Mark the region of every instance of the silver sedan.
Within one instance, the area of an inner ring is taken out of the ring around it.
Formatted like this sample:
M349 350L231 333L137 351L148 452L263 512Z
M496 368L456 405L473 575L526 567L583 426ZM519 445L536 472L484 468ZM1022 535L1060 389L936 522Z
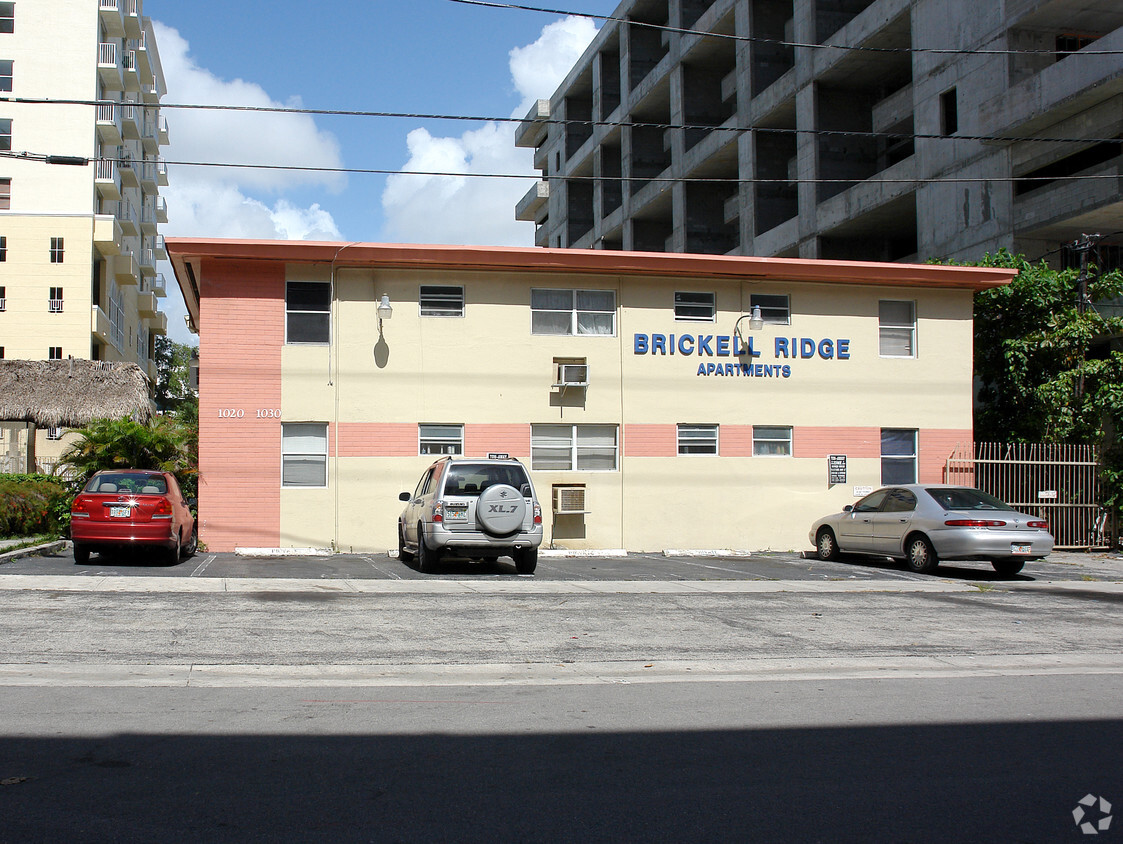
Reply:
M934 484L916 484L881 488L839 512L814 522L809 534L820 559L831 560L846 552L885 556L903 560L910 570L919 573L933 572L941 560L987 559L999 574L1011 576L1019 572L1027 561L1045 557L1053 550L1054 540L1047 523L1036 516L1016 511L999 499L974 488Z

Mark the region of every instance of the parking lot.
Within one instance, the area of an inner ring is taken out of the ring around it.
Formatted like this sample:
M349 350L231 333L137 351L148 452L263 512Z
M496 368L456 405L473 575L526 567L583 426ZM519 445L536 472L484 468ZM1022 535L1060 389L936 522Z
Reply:
M67 546L43 553L0 560L0 576L11 575L236 578L357 579L362 580L505 579L561 581L792 580L925 580L934 577L974 582L1091 581L1123 581L1123 555L1094 552L1056 552L1043 560L1029 562L1013 579L999 576L986 561L943 563L934 575L912 574L890 559L853 556L834 562L818 561L811 552L760 552L749 555L632 553L612 556L571 556L561 552L543 551L534 575L518 575L509 557L490 564L447 558L435 574L427 574L387 553L352 553L256 557L230 553L200 553L173 566L157 564L146 554L105 557L94 554L87 565L77 565Z

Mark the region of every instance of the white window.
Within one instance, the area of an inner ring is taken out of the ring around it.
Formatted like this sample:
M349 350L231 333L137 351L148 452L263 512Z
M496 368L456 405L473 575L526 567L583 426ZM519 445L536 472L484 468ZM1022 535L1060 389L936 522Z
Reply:
M674 295L674 312L676 321L703 321L714 322L716 315L716 298L714 293L676 291Z
M63 356L62 347L53 346L49 348L48 360L62 360Z
M0 92L11 92L13 89L13 60L0 60Z
M790 457L792 453L792 428L783 426L753 426L753 455L769 457Z
M0 119L0 150L9 151L12 149L12 119Z
M464 288L459 286L421 285L419 299L421 316L448 317L464 317Z
M51 287L49 291L49 313L62 313L64 308L63 295L63 287Z
M879 304L879 348L881 357L900 357L911 358L916 356L916 330L915 301L881 300Z
M695 424L678 424L677 429L677 451L679 455L715 455L719 454L718 445L718 425L714 424L699 425Z
M0 178L0 210L10 210L11 206L11 190L12 180L9 178Z
M617 469L618 429L616 425L567 425L545 424L532 426L531 457L532 469L545 470L611 471Z
M614 291L535 289L531 290L532 334L565 335L593 335L614 336L616 329L616 307Z
M790 306L789 297L784 294L750 294L750 315L756 307L760 308L761 316L765 324L790 325Z
M60 237L52 237L50 240L50 263L55 264L60 264L64 262L64 238Z
M6 311L6 289L4 286L0 286L0 311ZM4 240L1 237L0 240Z
M14 33L14 22L15 14L14 10L15 2L0 2L0 34L7 34Z
M282 423L282 487L321 488L327 486L328 437L326 423Z
M419 424L419 455L463 455L464 433L463 425L453 424Z
M60 427L48 427L46 430L46 439L53 441L61 440L63 435L63 429Z
M917 483L917 434L916 430L900 429L881 429L881 443L882 485Z
M326 344L330 342L330 320L331 290L329 282L289 281L286 285L286 344Z

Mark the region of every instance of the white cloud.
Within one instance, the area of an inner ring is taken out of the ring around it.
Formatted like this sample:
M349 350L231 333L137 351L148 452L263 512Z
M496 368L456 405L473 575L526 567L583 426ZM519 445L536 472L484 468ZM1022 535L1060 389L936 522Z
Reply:
M385 218L383 238L387 241L528 246L533 244L533 224L514 220L514 206L533 183L531 179L492 179L454 176L396 175L389 177L381 199ZM489 124L456 137L435 137L421 127L410 132L407 138L409 157L403 172L447 172L468 174L532 172L532 151L514 147L515 123ZM537 42L510 50L510 66L515 89L523 99L510 116L523 117L534 99L549 97L597 33L589 19L570 17L544 27Z
M283 196L286 191L318 186L336 193L346 184L343 174L280 170L260 170L169 164L169 185L160 190L168 204L168 223L161 228L166 236L330 240L342 239L332 215L318 203L302 208ZM343 166L339 146L332 134L319 130L310 115L192 109L165 109L171 143L160 152L167 161L222 162L338 168ZM258 85L239 79L228 82L199 66L191 56L189 43L174 29L154 21L161 62L168 89L166 103L263 107L299 107L297 98L280 104ZM169 335L179 342L194 342L183 328L184 307L176 289L162 303L169 320Z

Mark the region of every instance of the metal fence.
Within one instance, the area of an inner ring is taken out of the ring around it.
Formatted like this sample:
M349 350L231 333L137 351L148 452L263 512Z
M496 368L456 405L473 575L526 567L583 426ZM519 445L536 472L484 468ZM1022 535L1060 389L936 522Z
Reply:
M1002 499L1019 510L1039 516L1049 522L1058 549L1108 549L1115 530L1101 504L1097 447L1088 445L975 443L967 446L959 445L946 462L945 482L974 486Z

